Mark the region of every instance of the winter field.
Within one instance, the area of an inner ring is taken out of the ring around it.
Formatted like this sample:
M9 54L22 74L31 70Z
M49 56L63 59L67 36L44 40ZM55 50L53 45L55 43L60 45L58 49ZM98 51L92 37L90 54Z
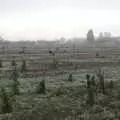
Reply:
M7 52L2 52L3 49L1 49L0 60L0 86L1 90L0 109L0 120L97 120L120 120L120 79L119 75L120 71L120 49L111 48L107 49L103 49L83 48L81 49L77 48L67 47L54 51L50 51L51 47L50 49L46 48L28 47L22 52L18 54L18 50L15 48L9 48L8 46ZM88 82L94 75L94 86L92 81L89 85L89 83ZM104 87L100 84L104 78ZM89 75L89 78L86 76Z

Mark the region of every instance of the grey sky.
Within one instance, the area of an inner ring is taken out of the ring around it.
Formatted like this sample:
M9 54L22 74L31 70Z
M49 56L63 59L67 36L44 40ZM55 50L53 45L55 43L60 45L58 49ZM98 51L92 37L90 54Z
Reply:
M120 34L120 9L119 4L120 6L120 1L118 0L0 0L0 16L1 14L0 23L0 34L4 37L12 40L27 39L43 39L41 38L51 39L63 36L68 37L75 37L84 36L89 28L93 28L93 29L97 34L101 31L109 31L114 33L115 34Z

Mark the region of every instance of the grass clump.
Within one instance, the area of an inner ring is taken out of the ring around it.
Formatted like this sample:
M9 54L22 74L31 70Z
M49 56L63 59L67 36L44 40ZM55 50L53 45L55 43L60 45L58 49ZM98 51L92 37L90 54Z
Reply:
M21 70L22 74L24 71L25 73L27 69L27 65L26 60L22 60Z
M13 82L12 87L12 91L13 95L19 95L20 93L19 88L20 82L19 84L18 77L19 77L18 72L16 68L17 67L15 67L12 74L12 78Z
M36 89L37 93L41 94L45 94L46 89L45 84L45 80L42 80L37 87L37 91Z
M5 114L6 113L11 113L12 111L12 103L10 99L10 98L6 92L4 88L2 88L1 91L1 113Z

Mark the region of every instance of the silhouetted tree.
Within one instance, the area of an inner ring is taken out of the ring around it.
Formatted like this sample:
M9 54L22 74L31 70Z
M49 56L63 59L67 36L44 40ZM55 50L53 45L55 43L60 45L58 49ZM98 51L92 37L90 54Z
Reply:
M87 34L87 40L91 43L92 43L96 40L95 39L94 35L93 30L89 30Z

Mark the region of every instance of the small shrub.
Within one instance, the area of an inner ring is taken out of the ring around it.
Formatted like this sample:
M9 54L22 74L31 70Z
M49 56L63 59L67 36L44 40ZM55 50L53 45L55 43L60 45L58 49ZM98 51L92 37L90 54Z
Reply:
M26 62L26 60L23 60L22 63L21 68L21 72L23 72L21 73L26 72L27 67Z
M0 61L0 68L4 67L3 66L3 63L1 59Z
M99 68L98 74L97 72L98 81L99 79L99 83L100 89L99 87L100 90L100 92L101 90L104 95L105 93L105 85L104 76L104 72L102 72Z
M53 91L52 92L49 96L49 97L60 96L64 93L64 91L62 87L60 87L58 88Z
M86 75L87 83L87 104L92 105L90 106L94 105L95 101L95 92L94 94L95 90L94 92L95 84L95 76L93 74L92 78L89 74Z
M14 68L11 76L12 80L16 81L18 79L19 75L17 70L15 66Z
M53 68L57 68L58 66L58 60L55 58L53 58L52 68L53 66Z
M72 74L69 74L68 81L71 81L69 82L73 81L73 77Z
M96 84L95 80L95 78L94 74L91 78L91 83L94 88Z
M88 74L86 75L87 83L87 88L90 88L90 75Z
M16 66L16 61L14 60L13 59L11 65L14 66Z
M19 87L19 82L16 80L15 80L12 85L12 91L13 95L19 95L20 94Z
M105 90L104 81L104 77L101 73L99 80L100 80L100 89L101 89L103 94L105 94Z
M55 96L59 96L63 94L63 92L61 88L58 88L55 93Z
M63 94L62 90L60 89L62 88L58 88L54 93L54 96L59 96Z
M2 88L1 91L1 98L2 100L1 111L3 114L12 112L12 105L9 97L6 92L4 88Z
M109 82L109 86L110 92L109 90L110 93L109 94L111 95L113 91L114 87L114 84L112 80Z
M19 85L20 83L18 81L18 77L19 77L18 73L16 69L16 66L15 69L13 71L12 77L13 81L12 88L12 93L15 95L19 95L20 93L19 89Z
M97 51L96 56L97 57L99 57L99 53Z
M110 82L110 89L113 89L114 88L114 84L112 80Z
M105 58L105 56L101 56L101 58Z
M87 103L90 105L94 105L95 104L95 100L94 91L92 87L91 88L87 88L88 95L87 99Z
M46 91L45 84L45 80L42 80L39 84L37 88L37 93L41 94L45 94L45 89Z

